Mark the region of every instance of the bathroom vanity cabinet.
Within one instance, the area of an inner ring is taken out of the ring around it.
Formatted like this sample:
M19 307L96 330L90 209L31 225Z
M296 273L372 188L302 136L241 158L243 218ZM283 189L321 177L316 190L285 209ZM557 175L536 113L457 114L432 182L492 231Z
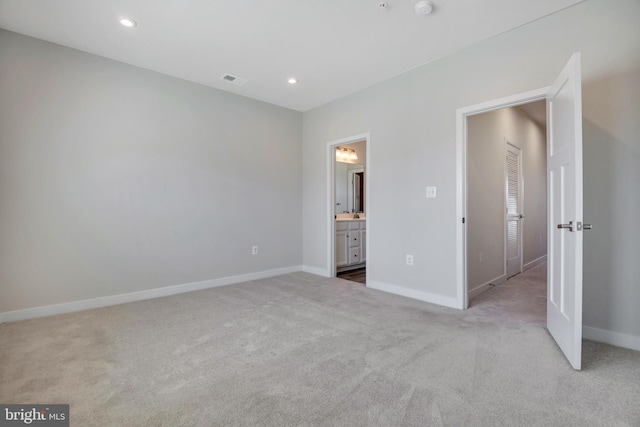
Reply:
M364 267L366 263L366 220L338 220L336 223L336 266L338 271L342 271Z

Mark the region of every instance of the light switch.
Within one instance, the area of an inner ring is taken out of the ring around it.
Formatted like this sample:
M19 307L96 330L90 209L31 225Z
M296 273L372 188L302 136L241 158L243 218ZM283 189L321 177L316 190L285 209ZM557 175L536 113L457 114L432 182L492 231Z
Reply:
M426 190L426 197L429 198L436 198L436 187L427 187Z

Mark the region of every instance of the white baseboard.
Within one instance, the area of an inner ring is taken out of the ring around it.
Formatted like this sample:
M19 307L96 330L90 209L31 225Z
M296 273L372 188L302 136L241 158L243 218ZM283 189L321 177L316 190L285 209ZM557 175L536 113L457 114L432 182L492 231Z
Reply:
M151 289L142 291L83 300L0 313L0 323L9 322L28 319L49 316L126 303L150 299L216 287L234 284L302 271L302 266L287 267L209 280L184 284Z
M304 265L302 267L302 271L312 274L313 274L325 277L331 277L331 276L328 269L324 269L322 268Z
M615 332L587 326L583 326L583 338L616 346L630 349L640 351L640 337L632 335Z
M547 255L544 255L536 259L525 264L524 264L523 268L523 272L528 270L542 263L547 261Z
M461 309L458 299L416 290L394 285L376 281L368 281L366 285L369 288L394 294L422 301L448 307L452 308Z
M471 300L481 294L487 291L492 288L492 282L488 282L486 283L478 286L468 291L468 299Z
M500 285L506 281L506 275L502 275L496 278L495 278L475 287L468 292L468 301L476 297L487 290L491 289L492 285Z

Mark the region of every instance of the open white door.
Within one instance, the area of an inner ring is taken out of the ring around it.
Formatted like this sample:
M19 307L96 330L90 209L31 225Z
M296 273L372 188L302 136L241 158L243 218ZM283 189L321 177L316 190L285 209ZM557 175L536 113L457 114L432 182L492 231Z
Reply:
M550 257L548 264L547 317L547 328L575 370L581 369L582 320L582 301L583 293L582 284L583 240L582 226L583 204L582 125L581 90L581 76L580 53L575 53L551 87L547 96L548 184L548 246Z

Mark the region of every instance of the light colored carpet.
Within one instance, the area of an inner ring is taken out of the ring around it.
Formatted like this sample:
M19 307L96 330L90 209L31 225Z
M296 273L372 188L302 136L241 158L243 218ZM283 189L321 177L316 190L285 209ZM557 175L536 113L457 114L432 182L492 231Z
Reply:
M640 352L584 341L584 371L573 371L544 327L544 266L540 266L478 297L468 311L456 311L372 290L350 282L301 273L130 304L0 325L0 403L71 403L71 426L233 426L237 425L310 426L640 426Z

